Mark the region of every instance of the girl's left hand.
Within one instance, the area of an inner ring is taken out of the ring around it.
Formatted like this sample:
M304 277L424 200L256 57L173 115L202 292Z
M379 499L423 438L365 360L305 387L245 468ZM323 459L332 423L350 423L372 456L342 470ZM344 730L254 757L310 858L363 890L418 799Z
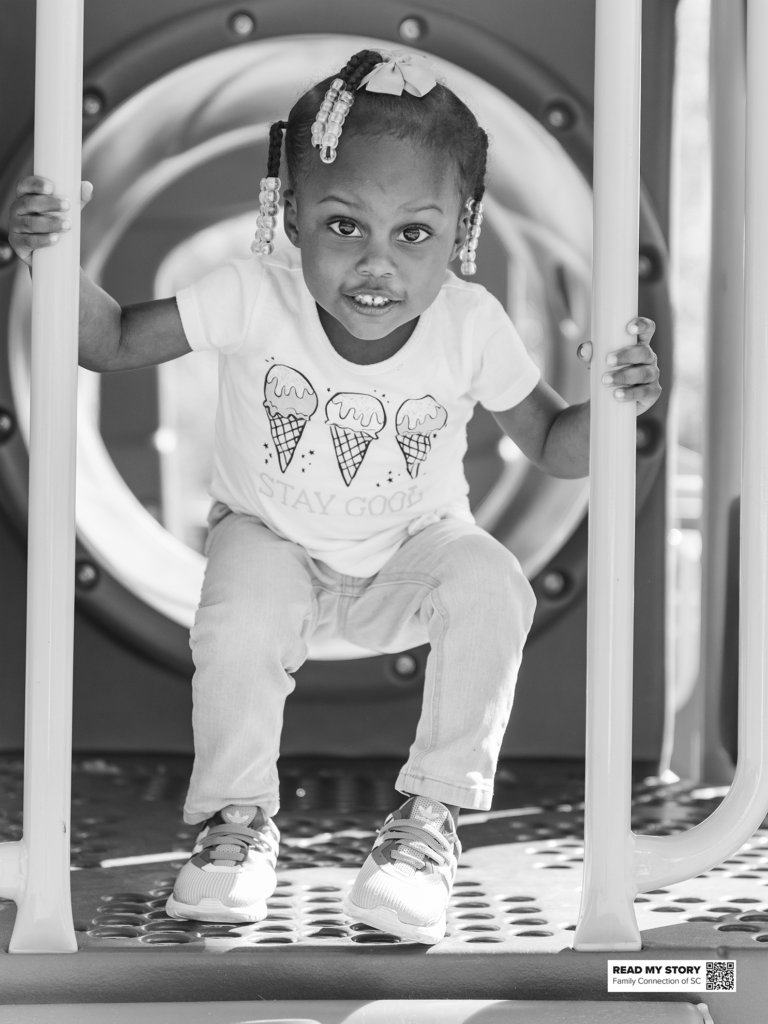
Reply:
M639 317L630 321L627 327L627 333L638 337L637 343L610 353L605 360L610 369L602 375L603 384L614 387L614 396L619 402L636 401L638 416L651 408L661 394L657 358L650 345L656 326L654 321L644 317ZM592 360L593 344L587 340L578 347L577 355L588 366Z

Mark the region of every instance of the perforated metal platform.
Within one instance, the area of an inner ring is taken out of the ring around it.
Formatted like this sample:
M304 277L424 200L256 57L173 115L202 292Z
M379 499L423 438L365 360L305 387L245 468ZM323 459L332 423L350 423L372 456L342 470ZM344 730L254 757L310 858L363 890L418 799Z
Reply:
M378 986L400 979L411 995L434 996L434 987L465 985L461 995L511 999L519 990L517 974L554 971L582 988L581 997L605 998L604 974L598 962L587 970L585 955L570 951L579 906L583 851L582 765L569 763L506 762L499 771L496 805L490 813L461 815L460 834L464 850L448 918L447 937L429 949L350 921L340 903L367 854L377 826L399 798L393 793L397 763L294 760L281 764L283 808L278 818L282 834L278 885L266 920L243 928L170 920L163 909L177 870L187 856L196 829L183 825L180 813L190 762L183 758L90 758L77 761L73 775L73 909L82 958L58 957L46 996L36 1001L53 1001L71 962L82 986L88 969L109 954L131 954L126 964L157 964L164 989L183 999L184 986L197 986L197 998L246 998L242 985L253 984L266 998L286 998L300 983L311 996L319 984L328 998L356 995L355 983ZM729 861L690 881L636 898L645 956L692 955L697 949L702 957L768 952L768 829L762 829ZM634 787L635 830L661 835L688 828L712 812L722 794L680 783L667 786L639 776ZM0 764L0 838L16 838L20 829L21 761L6 759ZM21 997L25 958L0 956L0 1003L29 1001ZM0 902L0 942L7 949L15 906ZM140 996L127 966L113 983L129 1001ZM254 973L242 976L234 966L253 959ZM557 963L536 953L558 954Z

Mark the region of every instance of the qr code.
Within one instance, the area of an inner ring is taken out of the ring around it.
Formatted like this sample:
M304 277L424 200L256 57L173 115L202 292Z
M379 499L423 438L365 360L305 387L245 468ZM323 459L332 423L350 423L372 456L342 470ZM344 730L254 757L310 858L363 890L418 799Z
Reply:
M723 961L706 961L706 991L730 991L735 989L735 961L721 960Z

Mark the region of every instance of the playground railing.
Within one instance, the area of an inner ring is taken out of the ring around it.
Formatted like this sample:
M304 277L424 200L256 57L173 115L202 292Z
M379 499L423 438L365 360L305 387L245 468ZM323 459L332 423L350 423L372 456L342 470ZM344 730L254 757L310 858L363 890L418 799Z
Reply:
M22 840L0 845L0 895L16 900L18 908L10 952L73 952L77 949L70 899L70 817L75 538L75 459L78 344L81 140L82 128L83 0L37 0L34 156L34 172L54 181L56 193L69 199L71 227L53 248L34 252L33 279L27 617L26 720Z
M768 808L768 408L768 288L768 193L764 181L768 147L768 6L765 0L747 0L747 89L745 303L740 593L739 759L733 784L722 804L707 820L683 833L666 836L634 835L630 826L633 500L634 484L631 424L600 382L607 352L616 347L637 297L637 190L639 179L639 73L641 0L597 0L595 91L595 225L593 283L594 348L591 399L593 404L590 507L587 746L584 891L573 945L580 950L636 950L642 946L633 907L635 894L690 878L722 862L740 848L761 823ZM734 18L739 0L731 0Z

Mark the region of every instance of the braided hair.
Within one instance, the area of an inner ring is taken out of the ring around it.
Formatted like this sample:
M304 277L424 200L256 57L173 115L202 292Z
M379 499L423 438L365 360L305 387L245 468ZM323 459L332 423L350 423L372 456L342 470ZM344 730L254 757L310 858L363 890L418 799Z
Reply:
M269 133L267 172L267 177L279 178L279 172L283 139L283 132L288 126L288 121L277 121L270 126Z
M404 91L400 96L358 90L360 83L385 58L376 50L363 50L353 55L337 75L325 79L302 96L291 109L288 120L276 122L270 127L268 177L278 178L282 138L284 130L288 172L293 188L299 187L317 156L312 144L312 130L318 111L334 81L340 79L346 89L355 95L355 101L345 119L344 136L380 137L390 135L398 139L408 139L436 152L443 153L455 166L458 189L462 203L472 200L479 204L484 194L487 168L488 137L468 107L447 87L438 83L424 96L416 97Z

